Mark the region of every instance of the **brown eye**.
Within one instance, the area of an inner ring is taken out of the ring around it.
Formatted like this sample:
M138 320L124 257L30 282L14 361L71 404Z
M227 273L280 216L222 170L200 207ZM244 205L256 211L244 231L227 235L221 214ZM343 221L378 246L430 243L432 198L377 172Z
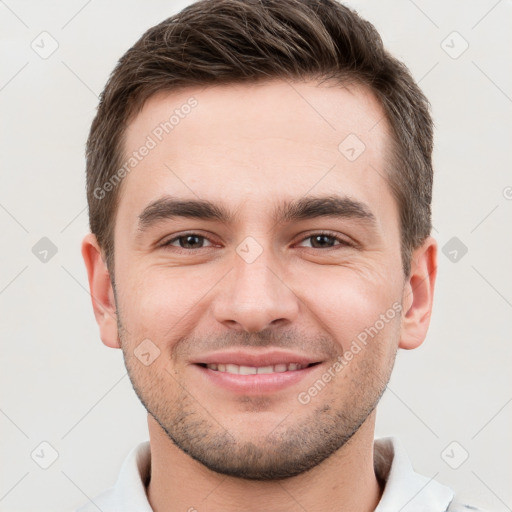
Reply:
M192 250L195 249L199 249L205 247L204 243L207 241L206 237L193 233L188 233L190 234L181 235L172 239L162 245L166 248L166 246ZM179 245L174 244L178 242Z
M310 245L312 248L319 249L331 248L337 246L351 246L351 244L345 240L337 236L327 233L317 233L307 237L303 239L301 243L303 243L306 241L310 241Z
M308 238L310 238L311 239L312 247L316 248L320 248L331 247L335 245L336 241L334 237L328 235L320 234L318 235L314 235Z

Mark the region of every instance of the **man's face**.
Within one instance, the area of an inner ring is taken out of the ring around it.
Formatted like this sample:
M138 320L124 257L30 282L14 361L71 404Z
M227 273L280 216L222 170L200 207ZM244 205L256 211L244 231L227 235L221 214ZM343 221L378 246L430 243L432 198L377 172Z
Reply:
M245 478L266 479L293 476L313 467L340 448L371 414L388 382L400 336L403 283L398 209L384 178L388 170L385 155L390 142L382 108L366 90L277 81L264 84L191 89L153 96L128 127L125 148L127 157L147 142L148 134L158 143L123 180L115 227L115 283L119 333L125 361L134 388L148 411L177 446L212 470ZM167 199L177 201L209 201L228 217L209 216L204 208L187 207L187 213L170 217L168 205L150 208L153 202ZM159 142L153 131L193 96L198 104ZM316 208L307 208L309 200L322 197L339 198L341 202L325 201ZM300 363L308 368L296 369L292 364Z

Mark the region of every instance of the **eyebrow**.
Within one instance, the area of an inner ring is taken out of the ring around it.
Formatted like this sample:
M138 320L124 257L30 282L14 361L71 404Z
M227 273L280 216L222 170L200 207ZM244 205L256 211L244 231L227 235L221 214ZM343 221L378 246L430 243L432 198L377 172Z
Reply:
M299 199L286 201L278 204L273 213L273 220L276 224L324 217L351 218L362 220L372 228L377 227L377 219L366 204L346 196L329 195L327 196L306 196ZM229 210L226 206L202 199L180 199L167 195L154 201L144 208L139 217L138 228L139 232L145 231L161 220L169 220L177 218L190 218L203 220L216 221L226 224L233 222L238 218L238 212Z

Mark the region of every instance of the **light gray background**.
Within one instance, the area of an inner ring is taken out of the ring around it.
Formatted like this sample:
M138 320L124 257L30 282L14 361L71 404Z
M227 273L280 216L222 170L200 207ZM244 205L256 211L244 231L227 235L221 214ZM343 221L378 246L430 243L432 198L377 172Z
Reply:
M145 410L135 396L124 367L121 351L103 347L93 316L79 243L88 229L85 190L84 145L100 93L118 58L150 27L184 7L189 1L57 1L0 0L1 67L0 72L1 144L0 222L2 235L0 282L1 389L0 408L1 445L0 511L69 511L114 483L124 457L137 442L148 438ZM378 28L389 50L405 61L431 101L436 125L434 227L441 249L454 236L468 248L467 254L441 255L433 318L426 343L417 350L399 353L393 377L379 408L376 436L396 435L406 447L417 471L453 487L469 502L499 512L512 509L511 437L512 391L510 372L512 307L512 182L511 163L512 75L510 63L512 2L504 0L467 1L375 0L349 3ZM42 237L49 237L59 252L42 263L31 250ZM51 42L42 32L47 30L60 46L45 60L30 46L49 49ZM46 470L39 467L51 450L39 444L46 440L58 453L58 459ZM470 457L457 469L450 468L461 461L466 450ZM453 442L445 457L440 454Z

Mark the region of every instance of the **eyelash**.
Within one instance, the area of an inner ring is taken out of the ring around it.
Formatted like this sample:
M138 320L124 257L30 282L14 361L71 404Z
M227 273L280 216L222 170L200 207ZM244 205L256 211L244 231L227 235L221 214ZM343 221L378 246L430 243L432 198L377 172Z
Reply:
M311 249L316 249L324 251L330 249L334 249L337 247L354 247L356 245L330 232L326 231L319 231L311 234L301 239L299 243L303 242L316 236L326 236L331 238L340 243L332 247L320 248L308 247ZM199 238L207 240L213 243L208 237L199 234L195 232L188 232L190 233L185 233L171 239L161 245L161 247L172 247L180 252L189 252L196 251L202 249L207 249L210 247L201 247L197 249L189 249L178 247L171 246L172 243L189 236L195 236Z

